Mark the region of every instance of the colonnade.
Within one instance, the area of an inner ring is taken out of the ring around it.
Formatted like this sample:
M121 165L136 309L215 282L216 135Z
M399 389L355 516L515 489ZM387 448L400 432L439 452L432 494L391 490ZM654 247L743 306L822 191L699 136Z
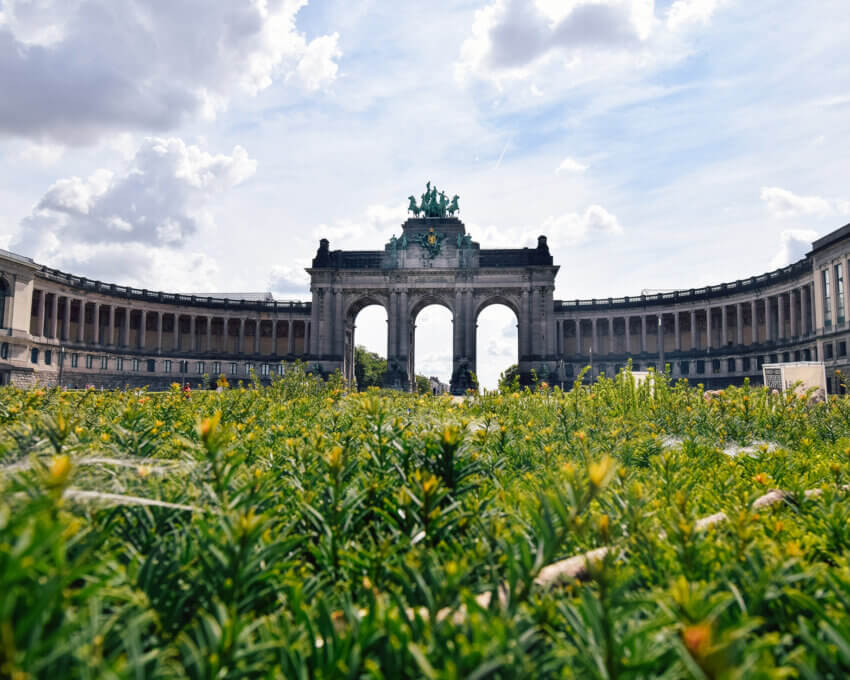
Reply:
M574 355L635 354L664 352L707 351L772 343L781 343L811 335L815 329L812 300L812 285L808 283L784 291L735 302L709 302L698 307L691 305L682 309L644 309L630 313L625 309L597 309L581 314L568 311L566 317L556 318L557 355Z
M309 317L299 318L284 307L277 316L268 314L263 317L247 314L206 314L141 308L62 295L47 289L36 289L31 319L31 334L37 337L106 348L148 351L157 353L170 352L245 354L274 356L305 355L309 349L310 325Z

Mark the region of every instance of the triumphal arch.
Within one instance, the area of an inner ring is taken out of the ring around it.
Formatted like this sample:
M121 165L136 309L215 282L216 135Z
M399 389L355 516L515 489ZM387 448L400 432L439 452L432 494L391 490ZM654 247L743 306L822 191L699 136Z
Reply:
M453 314L453 367L450 390L457 395L472 386L472 374L476 372L476 330L478 314L492 303L510 307L518 321L518 363L521 379L527 379L533 370L544 376L554 372L558 360L555 327L553 292L558 266L554 266L545 236L539 236L536 248L484 249L468 234L462 221L457 217L458 197L450 199L429 184L419 204L410 196L410 211L415 215L404 223L400 236L393 235L382 251L331 250L328 239L322 239L310 269L312 295L310 353L324 374L339 369L349 382L354 378L354 324L359 310L376 303L387 310L387 369L385 385L399 389L409 389L414 382L415 320L421 309L432 304L443 305Z

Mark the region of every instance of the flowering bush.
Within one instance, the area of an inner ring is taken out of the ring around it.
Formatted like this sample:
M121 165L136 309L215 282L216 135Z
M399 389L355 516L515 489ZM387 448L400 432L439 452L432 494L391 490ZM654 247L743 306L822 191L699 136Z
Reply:
M187 400L178 384L165 393L0 390L0 677L215 678L480 678L557 677L600 678L843 678L850 674L850 531L847 478L850 459L850 400L840 397L823 404L745 386L710 395L684 382L634 386L628 373L565 392L551 387L454 399L375 391L347 394L338 381L323 382L296 368L269 386L194 392Z

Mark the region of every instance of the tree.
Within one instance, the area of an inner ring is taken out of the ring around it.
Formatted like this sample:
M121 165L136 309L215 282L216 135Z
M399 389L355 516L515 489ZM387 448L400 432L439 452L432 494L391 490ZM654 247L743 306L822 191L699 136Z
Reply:
M354 361L354 374L358 390L364 390L370 387L381 387L384 381L384 377L387 370L387 361L375 353L367 350L361 346L355 346Z
M518 392L520 389L518 364L512 364L501 373L499 380L499 390L503 392Z

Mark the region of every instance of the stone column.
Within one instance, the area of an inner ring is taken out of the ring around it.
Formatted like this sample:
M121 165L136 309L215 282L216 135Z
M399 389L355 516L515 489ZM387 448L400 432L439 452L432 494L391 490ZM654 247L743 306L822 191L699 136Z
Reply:
M728 344L728 330L727 307L724 303L720 308L722 316L721 323L722 340L721 345L722 348L726 348Z
M681 338L680 325L680 314L677 309L674 313L674 323L675 345L675 349L678 353L682 348Z
M778 325L777 340L785 340L785 308L784 302L785 294L781 293L777 295L778 313Z
M272 321L272 331L271 354L273 356L277 356L277 342L278 320L276 314L275 317Z
M260 318L256 318L254 324L254 329L253 352L256 356L260 351L260 342L261 320ZM336 297L335 293L333 297Z
M113 346L115 343L114 339L115 331L115 305L111 304L109 307L108 328L108 333L106 345L109 346Z
M77 332L77 339L79 343L84 343L85 339L86 307L86 303L84 299L79 299L79 317Z
M206 319L206 352L212 352L212 325L213 317L207 314Z
M626 354L631 355L630 323L631 317L627 315L624 319L625 327L626 349Z
M245 318L243 317L239 319L239 327L238 346L237 353L242 354L244 353L244 347L245 325Z
M581 319L579 318L575 320L576 334L576 354L583 355L582 337L581 326Z
M294 324L291 318L288 322L287 348L287 354L291 355L294 354Z
M699 338L697 326L696 314L696 310L690 310L690 350L692 351L698 349L699 345Z
M794 303L799 291L797 289L793 289L789 291L790 331L791 338L796 338L798 336L797 317L797 310L800 306Z
M809 299L808 297L809 287L804 285L800 290L800 304L801 312L800 335L807 335L811 326L810 322Z
M772 317L772 313L770 301L771 297L764 297L765 319L765 341L769 342L773 340Z
M125 307L124 328L123 341L122 346L129 348L130 346L130 332L131 308L129 307Z
M157 353L162 353L162 347L163 349L162 340L163 332L164 314L161 310L157 314L157 344L156 349Z
M473 302L473 293L471 289L467 289L464 294L465 301L464 308L464 312L466 319L466 332L465 353L467 358L470 362L471 370L476 371L475 360L476 320L474 317ZM533 296L539 305L539 290ZM541 346L538 353L542 353L542 344ZM543 339L538 337L538 343Z
M59 329L58 298L58 294L54 292L51 311L51 337L58 339L59 337Z
M529 331L528 327L529 311L529 294L527 290L522 290L520 298L520 307L518 337L519 352L519 356L524 359L531 352L528 343L528 337ZM460 293L458 292L455 299L456 310L455 314L457 319L458 310L460 305Z
M46 303L47 292L43 288L40 292L39 315L38 336L46 337L46 330L45 332L47 308Z
M759 342L758 337L758 329L757 306L757 300L751 300L751 345L755 345Z
M594 353L598 355L599 351L598 344L598 335L597 320L595 317L591 319L592 335L592 341L591 345Z
M743 339L743 303L736 303L736 344L741 347L744 344Z
M705 309L706 319L706 330L707 334L706 341L706 349L711 351L712 347L712 327L711 308L710 306Z
M94 305L94 332L93 341L95 345L101 344L101 336L100 313L101 304L97 302Z
M65 297L64 322L63 320L62 339L65 340L70 340L70 329L71 307L72 299L69 297Z
M609 353L614 354L615 352L614 322L614 317L609 317L608 320L609 342Z
M399 353L406 362L409 358L410 332L410 325L408 295L407 290L402 290L400 294L399 305L399 328L400 332Z
M140 325L138 335L138 339L139 349L145 351L146 338L147 310L142 309L140 313Z
M641 353L647 353L647 332L646 315L641 313Z

